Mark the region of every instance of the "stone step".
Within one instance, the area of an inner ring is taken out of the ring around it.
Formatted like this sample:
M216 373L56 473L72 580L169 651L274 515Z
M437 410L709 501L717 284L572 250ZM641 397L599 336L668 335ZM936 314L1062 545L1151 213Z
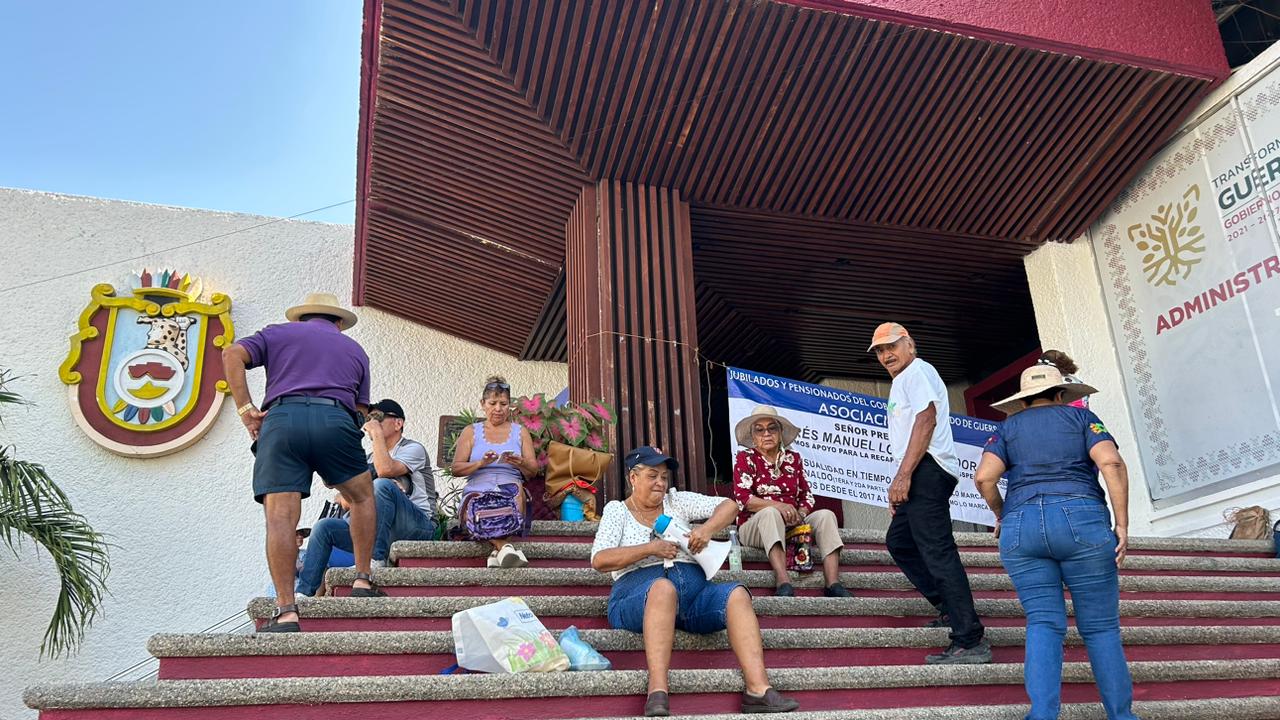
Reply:
M518 569L460 568L385 568L374 571L374 579L388 594L403 596L425 595L508 594L524 595L543 594L608 595L612 584L612 576L589 569L527 567ZM1124 576L1119 579L1123 599L1241 600L1280 600L1280 581L1270 578L1242 577L1196 577L1170 575ZM899 572L875 572L871 573L841 573L841 583L862 597L911 597L915 592L908 580ZM1012 580L1005 574L975 574L969 578L976 598L1015 598ZM741 581L759 595L772 594L775 580L772 571L747 570L740 572L722 571L715 576L717 581ZM349 595L355 568L335 568L327 571L326 582L340 596ZM820 571L809 574L793 574L793 584L801 594L820 594L825 582Z
M1137 556L1130 555L1120 572L1150 571L1182 573L1242 573L1253 577L1274 576L1280 586L1280 559L1253 557L1210 557L1195 555L1159 555ZM393 544L390 555L391 561L398 566L407 567L441 565L423 561L446 560L445 567L462 566L481 567L491 550L489 546L471 542L431 541L402 541ZM518 546L536 568L541 560L572 560L571 567L589 567L590 546L580 543L550 542L518 542ZM897 569L890 554L882 547L878 549L847 549L841 552L841 565L846 566L877 566ZM998 553L975 550L960 552L961 561L969 568L1003 568ZM746 549L743 562L762 563L765 557L760 550Z
M344 632L277 635L165 634L152 636L147 649L160 660L159 676L161 680L275 677L437 674L455 662L453 636L448 630L417 632ZM762 636L769 668L912 664L920 662L925 650L947 645L947 629L921 628L762 630ZM1125 627L1121 630L1129 661L1269 658L1280 659L1280 626ZM724 633L700 636L677 631L671 667L685 669L738 667ZM645 669L642 636L623 630L582 630L581 637L606 656L617 670ZM987 638L995 648L995 662L1022 662L1025 627L988 628ZM1087 661L1079 635L1073 629L1067 634L1067 661Z
M640 713L647 673L637 670L506 675L439 675L276 678L44 685L27 689L24 702L60 720L82 720L116 716L142 719L216 717L228 720L269 717L280 720L316 717L318 704L342 703L344 714L384 718L413 717L510 717L533 718L605 717ZM778 668L769 673L774 687L797 698L808 711L971 705L1020 705L1025 701L1021 664L999 663L979 666L932 666L920 665L811 668ZM1280 659L1131 662L1136 696L1152 701L1280 696ZM681 713L730 713L736 711L743 687L740 672L731 669L671 670L672 708ZM1097 695L1087 663L1064 663L1063 701L1070 703L1091 702ZM126 715L105 715L103 708L126 710Z
M1129 549L1136 553L1151 552L1189 553L1199 555L1247 556L1263 558L1276 558L1275 544L1270 540L1232 540L1216 538L1163 538L1138 536L1129 538ZM552 537L568 542L590 541L595 535L598 522L533 521L530 540ZM846 544L872 544L883 547L885 540L885 532L881 530L841 529L841 536ZM954 536L958 545L962 547L980 547L995 548L999 541L990 532L955 532ZM726 533L720 533L722 540Z
M500 596L442 596L438 597L334 598L303 598L300 604L304 629L310 631L449 630L453 613L499 600ZM923 598L895 598L755 597L752 601L763 628L914 627L934 616L936 612ZM1280 625L1280 601L1219 601L1121 600L1120 607L1123 625ZM531 610L550 628L562 629L572 624L584 629L606 628L606 597L574 595L529 595L525 598ZM977 599L975 605L985 624L991 627L1023 625L1025 621L1020 604L1012 599ZM258 598L250 602L248 612L259 624L269 618L275 606L273 598Z
M1234 720L1275 720L1280 717L1280 696L1168 701L1136 701L1133 705L1134 712L1145 720L1204 720L1208 718L1230 718ZM1002 706L929 706L927 713L928 720L1023 720L1030 707L1026 705L1006 705ZM836 710L813 712L801 711L787 715L788 720L921 720L922 714L919 708L864 710ZM1105 711L1100 703L1067 703L1062 705L1059 720L1101 720L1106 717ZM758 715L736 714L715 715L673 715L670 720L756 720ZM618 720L648 720L637 716Z

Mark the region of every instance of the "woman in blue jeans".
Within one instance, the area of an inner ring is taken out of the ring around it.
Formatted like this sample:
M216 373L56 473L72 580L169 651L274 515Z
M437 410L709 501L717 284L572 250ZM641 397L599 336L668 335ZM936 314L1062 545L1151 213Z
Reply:
M1137 720L1132 710L1132 683L1123 650L1119 626L1119 568L1127 550L1127 471L1114 440L1098 417L1089 410L1067 404L1097 391L1084 383L1064 380L1062 371L1051 363L1033 365L1022 373L1020 392L992 406L1011 415L988 441L975 477L976 486L999 519L996 530L1002 561L1013 582L1028 621L1023 681L1032 706L1026 720L1052 720L1059 717L1064 638L1068 622L1062 584L1071 591L1077 628L1083 639L1108 720ZM1002 499L997 483L1007 471L1007 495ZM1107 485L1107 495L1097 479L1100 470ZM1107 506L1109 494L1115 523Z
M712 534L734 523L739 508L732 499L668 490L672 474L678 470L678 463L656 448L645 446L627 453L624 463L631 492L623 501L610 501L605 507L591 551L591 566L599 572L610 572L615 580L606 606L610 626L642 634L648 672L648 692L643 712L648 718L669 716L668 673L676 628L695 634L709 634L724 630L741 667L744 684L741 707L743 713L774 713L795 711L800 703L777 692L770 684L765 667L761 633L748 590L739 582L710 582L694 556L708 547ZM663 514L692 527L685 536L688 550L655 535L654 524Z

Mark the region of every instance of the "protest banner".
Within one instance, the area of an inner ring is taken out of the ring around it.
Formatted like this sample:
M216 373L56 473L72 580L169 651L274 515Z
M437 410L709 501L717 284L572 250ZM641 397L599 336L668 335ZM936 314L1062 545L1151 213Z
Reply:
M736 368L727 368L730 438L734 426L758 405L770 405L802 430L792 447L803 459L806 477L814 494L887 508L887 491L896 467L889 443L884 398L788 379ZM973 476L987 440L998 426L990 421L952 414L950 420L961 469L959 484L951 500L952 519L993 526L996 519L974 487Z

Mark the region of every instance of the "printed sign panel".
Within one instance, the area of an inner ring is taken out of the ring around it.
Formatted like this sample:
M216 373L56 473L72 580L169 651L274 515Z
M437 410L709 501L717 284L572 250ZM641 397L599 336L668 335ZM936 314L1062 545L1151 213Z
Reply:
M770 405L802 430L792 447L802 456L807 479L814 494L888 508L887 491L896 469L890 448L885 409L886 399L735 368L727 369L730 438L737 423L759 405ZM951 423L962 475L951 499L952 519L994 526L996 520L972 482L984 445L998 425L985 420L952 414Z
M1276 220L1280 199L1280 79L1263 78L1213 112L1164 150L1091 231L1132 408L1152 499L1177 502L1176 497L1204 489L1239 484L1270 473L1280 461L1280 259Z

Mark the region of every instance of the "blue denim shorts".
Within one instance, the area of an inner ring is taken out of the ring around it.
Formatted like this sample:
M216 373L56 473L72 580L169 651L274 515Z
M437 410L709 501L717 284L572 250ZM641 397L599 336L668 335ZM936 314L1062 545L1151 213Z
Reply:
M261 502L266 494L297 492L304 498L309 497L313 473L319 474L327 486L334 487L366 472L367 462L361 443L363 435L350 413L340 407L318 404L289 403L272 405L264 418L256 448L253 475L253 490L256 501Z
M701 567L693 563L677 562L670 568L656 565L631 571L615 581L608 602L607 616L611 627L639 633L643 631L643 621L648 592L653 583L665 577L676 587L678 598L678 607L675 628L697 634L707 634L724 630L727 625L727 605L731 593L743 584L736 582L709 582Z

